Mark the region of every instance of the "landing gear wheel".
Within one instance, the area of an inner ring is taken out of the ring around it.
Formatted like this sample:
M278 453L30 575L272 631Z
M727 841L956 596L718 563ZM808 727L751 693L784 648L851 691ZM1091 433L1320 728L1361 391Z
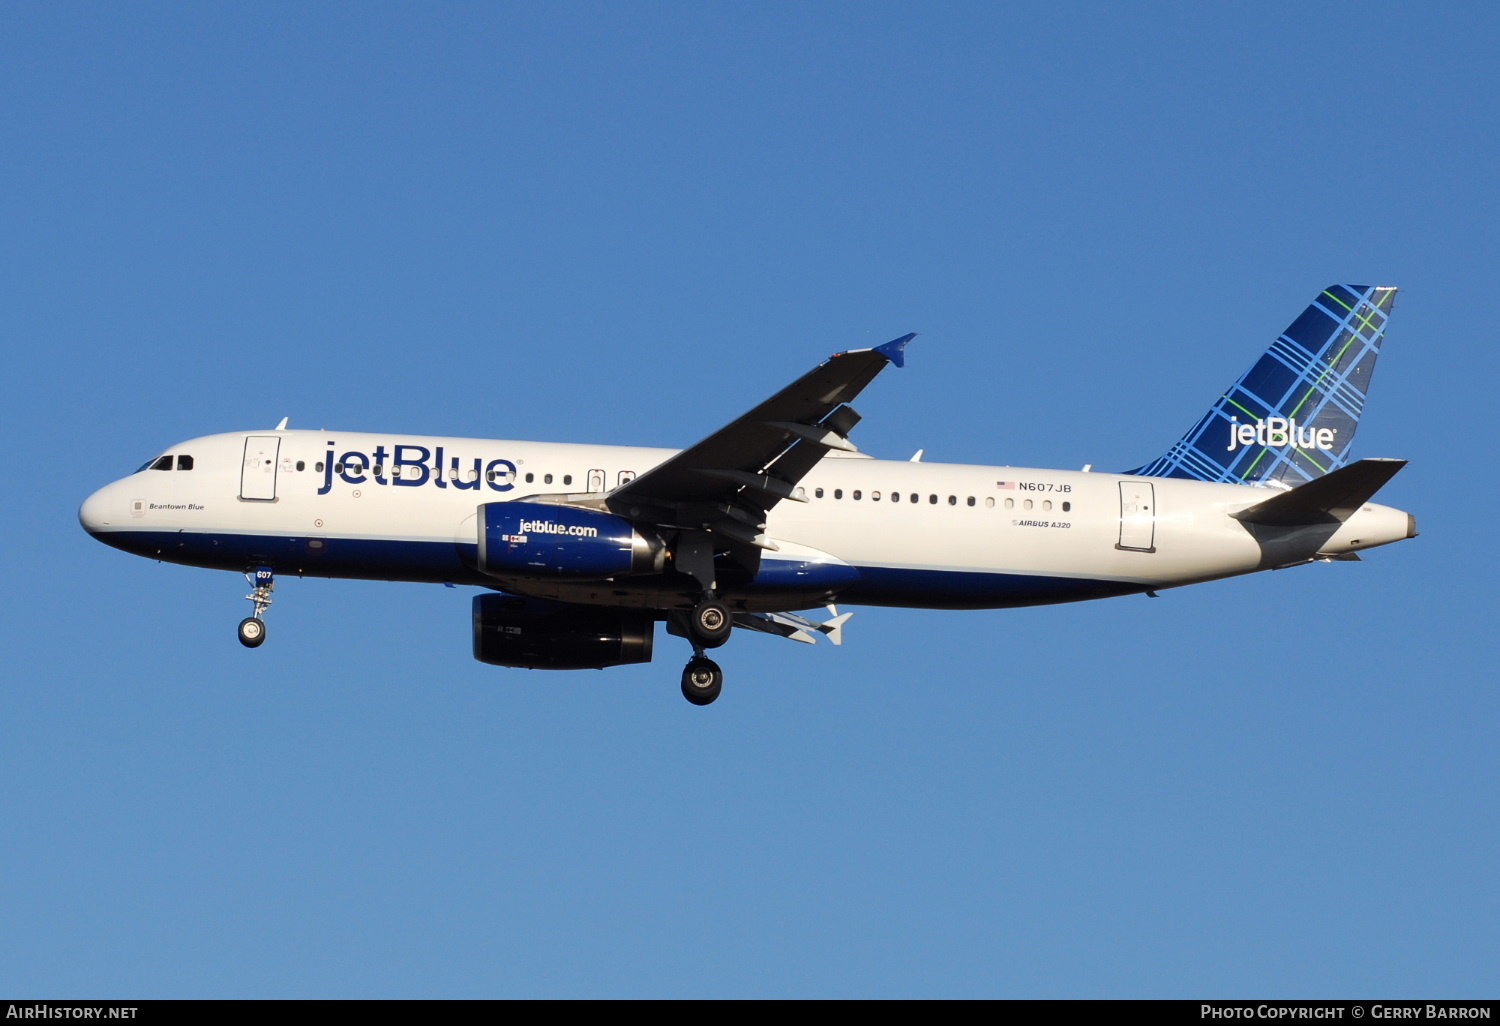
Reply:
M683 696L692 704L702 706L712 703L720 694L723 681L723 673L719 666L711 660L701 657L697 657L689 661L683 672L681 684Z
M241 644L248 648L258 647L265 641L266 627L262 617L265 612L272 603L271 594L274 589L274 572L271 566L256 566L253 571L247 571L244 575L254 590L245 598L253 603L253 614L241 621L238 627L238 636Z
M252 616L241 621L238 627L238 635L240 643L248 648L254 648L259 646L264 642L266 635L266 628L263 621Z
M706 598L693 609L689 618L690 629L695 640L705 648L714 648L723 645L728 639L732 630L732 614L726 605L716 599Z

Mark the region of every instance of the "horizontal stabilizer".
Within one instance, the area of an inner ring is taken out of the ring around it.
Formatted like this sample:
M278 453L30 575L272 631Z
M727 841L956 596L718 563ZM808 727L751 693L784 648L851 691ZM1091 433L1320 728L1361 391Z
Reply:
M735 627L762 633L771 634L810 644L815 643L818 634L826 635L834 645L842 644L842 629L845 623L853 614L849 613L834 616L831 620L821 623L790 612L753 613L749 612L738 612L733 615L733 623Z
M832 644L837 646L842 644L842 629L845 623L854 613L850 612L837 615L832 619L821 624L818 629L827 634Z
M1343 522L1373 497L1408 462L1403 460L1371 458L1362 459L1231 515L1244 522L1267 526L1301 526Z

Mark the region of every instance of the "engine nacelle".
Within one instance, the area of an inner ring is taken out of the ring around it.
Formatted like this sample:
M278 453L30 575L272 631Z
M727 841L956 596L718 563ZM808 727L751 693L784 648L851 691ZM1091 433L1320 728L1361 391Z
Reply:
M642 532L636 525L623 517L584 508L520 501L486 503L479 508L478 568L483 572L501 578L577 579L584 580L661 572L665 559L665 547L660 539Z
M655 622L647 611L574 605L499 594L484 594L473 599L473 647L475 659L488 664L522 668L570 670L649 662L652 655Z

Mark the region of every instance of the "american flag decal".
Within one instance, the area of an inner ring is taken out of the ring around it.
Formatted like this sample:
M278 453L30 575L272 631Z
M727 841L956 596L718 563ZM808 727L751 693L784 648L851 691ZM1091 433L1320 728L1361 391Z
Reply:
M997 489L1006 490L1014 490L1016 487L1016 481L997 481L996 485Z

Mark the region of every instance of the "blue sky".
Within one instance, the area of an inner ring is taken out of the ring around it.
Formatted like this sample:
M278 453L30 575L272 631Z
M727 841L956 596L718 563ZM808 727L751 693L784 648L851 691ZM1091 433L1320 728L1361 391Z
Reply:
M7 4L0 8L3 427L13 451L0 596L0 991L19 996L1494 996L1500 796L1488 459L1460 446L1491 435L1495 277L1500 267L1500 18L1490 5L1342 4ZM677 693L682 644L666 637L653 664L571 675L486 668L469 657L468 593L417 585L288 580L277 591L268 645L250 653L233 641L246 587L238 576L146 562L92 542L75 523L80 500L176 440L223 430L292 426L664 445L690 444L833 352L919 331L907 364L866 391L856 441L876 456L1036 466L1132 468L1166 449L1322 287L1338 280L1401 286L1356 453L1412 460L1381 498L1418 515L1423 536L1366 557L1139 598L1031 610L960 613L859 609L841 649L738 636L724 651L725 697L697 710Z

